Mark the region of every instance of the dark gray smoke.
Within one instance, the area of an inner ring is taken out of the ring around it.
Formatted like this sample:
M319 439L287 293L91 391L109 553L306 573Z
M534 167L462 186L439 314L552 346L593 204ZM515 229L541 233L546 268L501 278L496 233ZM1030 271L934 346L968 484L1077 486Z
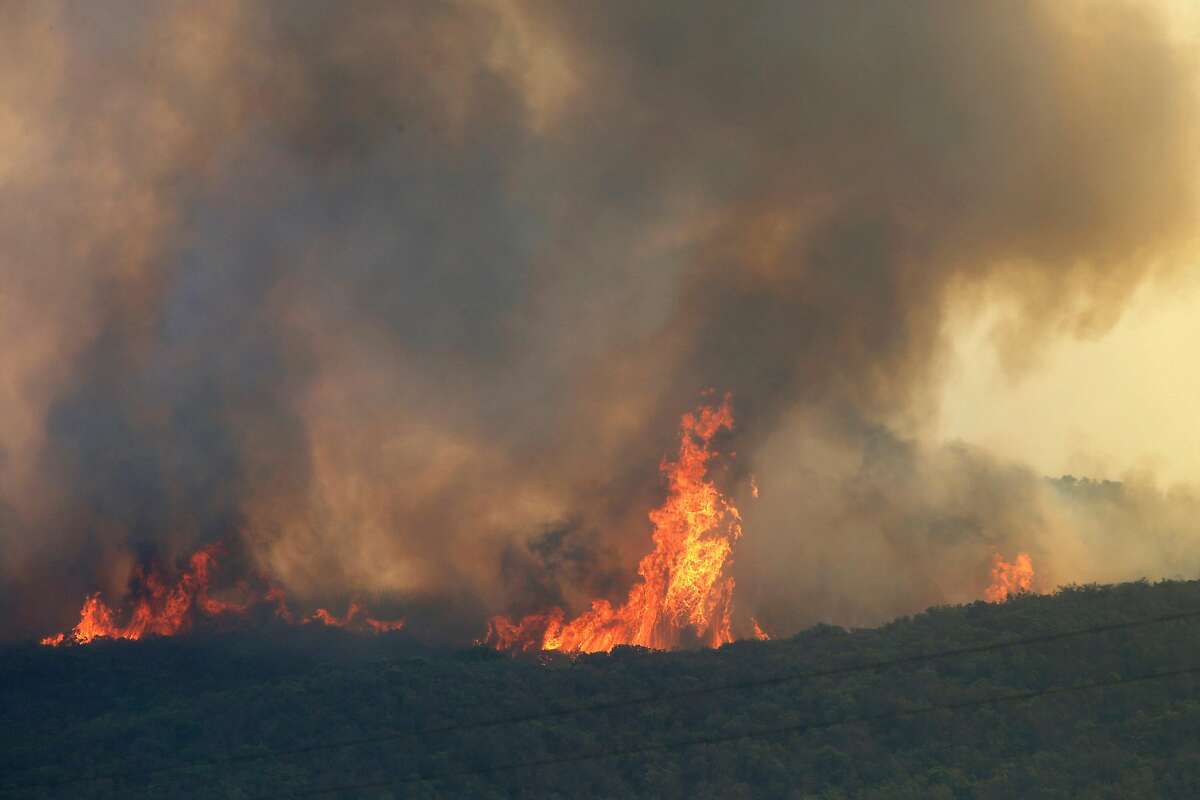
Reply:
M978 597L993 553L1028 549L1048 582L1089 578L1071 559L1091 546L1079 518L1039 476L974 450L927 446L950 309L1001 301L1015 308L1000 343L1014 360L1051 334L1104 331L1139 284L1179 265L1194 239L1198 165L1196 59L1170 28L1166 5L1141 2L680 3L394 2L14 3L0 10L0 330L0 604L9 609L0 632L17 637L63 628L87 590L121 591L132 564L150 557L168 563L205 540L233 540L299 599L357 595L397 604L468 632L491 614L547 600L577 605L596 593L619 597L649 539L645 513L661 495L656 464L673 449L677 419L709 388L733 392L737 465L723 478L748 515L738 559L739 602L783 630L820 619L858 624L937 602ZM1168 574L1172 556L1139 561L1146 572ZM764 489L758 504L747 498L751 471Z

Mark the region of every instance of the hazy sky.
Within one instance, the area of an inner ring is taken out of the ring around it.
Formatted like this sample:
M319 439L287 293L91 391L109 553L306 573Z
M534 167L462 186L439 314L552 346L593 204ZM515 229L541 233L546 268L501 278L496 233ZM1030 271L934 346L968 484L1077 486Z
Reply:
M1200 266L1191 279L1142 287L1116 326L1095 337L1062 336L1047 343L1032 362L1014 370L1003 366L990 335L996 313L977 320L957 320L951 327L955 354L946 378L937 435L944 439L969 441L1011 459L1022 461L1049 475L1071 474L1118 480L1135 474L1162 485L1200 483L1200 282Z
M1117 480L1134 476L1164 486L1200 482L1200 252L1176 277L1141 286L1114 327L1087 336L1061 335L1045 342L1034 359L1015 368L1002 364L992 333L1004 310L992 306L951 319L947 326L954 352L944 382L935 438L971 442L1050 475L1072 474ZM1200 48L1200 2L1174 0L1160 4L1171 17L1170 30L1178 40Z

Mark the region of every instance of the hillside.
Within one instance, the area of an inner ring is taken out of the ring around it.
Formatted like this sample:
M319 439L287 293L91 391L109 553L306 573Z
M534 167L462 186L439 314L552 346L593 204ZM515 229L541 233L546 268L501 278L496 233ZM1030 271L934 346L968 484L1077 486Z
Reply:
M1070 588L1051 596L1021 596L1005 604L938 608L867 631L818 626L787 640L735 643L716 651L661 653L622 648L609 655L516 659L481 650L451 652L426 650L400 634L364 640L333 631L187 637L57 649L23 646L0 650L0 784L54 783L87 775L120 773L120 777L0 792L3 798L284 797L322 787L406 781L390 788L337 791L324 797L620 798L827 798L1194 797L1200 784L1200 675L1129 681L1152 673L1200 667L1200 617L874 669L853 669L857 665L1200 609L1200 581ZM462 725L610 702L608 709L470 729ZM651 750L665 743L790 727L814 729ZM841 674L714 692L700 689L842 668ZM380 741L259 759L270 752L377 737ZM232 756L238 760L166 772L158 768ZM1021 702L976 703L988 696L1039 693ZM1107 683L1104 688L1039 694L1088 682ZM448 726L459 729L413 737L388 735ZM646 749L619 757L577 760L581 755ZM678 701L624 703L690 691ZM562 761L528 769L515 764L544 760Z

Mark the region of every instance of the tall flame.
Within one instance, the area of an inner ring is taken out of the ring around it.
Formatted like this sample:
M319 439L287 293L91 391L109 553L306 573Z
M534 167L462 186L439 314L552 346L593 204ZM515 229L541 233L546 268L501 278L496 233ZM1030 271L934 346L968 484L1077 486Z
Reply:
M985 599L989 602L999 603L1004 601L1014 594L1029 591L1032 586L1034 572L1031 557L1023 552L1017 555L1013 563L1005 562L999 554L995 554L991 571L992 582L985 592Z
M499 649L558 650L573 652L607 651L623 643L665 650L678 645L688 630L699 641L715 648L734 639L731 630L731 603L735 580L728 574L733 544L742 535L741 517L737 507L706 478L708 464L716 454L710 444L717 431L732 429L733 415L728 394L718 407L704 406L681 417L679 458L659 464L670 488L664 504L648 513L653 529L654 550L641 559L638 570L641 580L632 587L625 603L615 609L606 599L593 599L590 609L569 622L559 607L515 621L500 615L490 621L484 642Z
M136 640L148 635L171 636L191 630L198 614L209 617L230 614L241 614L259 603L270 602L275 603L277 616L288 623L296 621L288 609L282 589L273 586L261 596L244 582L238 584L238 592L244 599L240 601L222 600L210 595L210 581L222 549L220 543L210 545L194 553L173 585L169 586L156 570L136 567L130 583L132 608L125 623L118 622L119 613L104 602L99 593L87 596L81 609L79 623L69 632L61 632L39 640L42 645L55 646L67 643L86 644L100 638ZM310 617L303 619L303 623L316 621L339 627L354 627L381 633L402 629L405 620L379 620L365 615L360 603L352 602L345 618L337 618L324 609L319 609Z

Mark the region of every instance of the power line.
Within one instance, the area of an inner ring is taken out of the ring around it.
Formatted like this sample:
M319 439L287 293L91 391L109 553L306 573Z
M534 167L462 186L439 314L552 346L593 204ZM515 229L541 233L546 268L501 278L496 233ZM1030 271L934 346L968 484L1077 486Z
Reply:
M731 734L726 734L669 741L620 749L525 761L518 761L476 769L448 772L437 775L346 784L255 798L251 800L270 800L313 797L336 792L361 791L418 783L440 781L463 777L473 777L503 772L619 757L705 745L721 744L742 740L792 734L800 734L852 724L872 723L945 711L956 711L1011 702L1020 702L1042 697L1170 678L1200 673L1200 665L1175 670L1039 690L997 695L952 703L934 704L911 709L872 715L865 715L815 723L797 724Z
M1200 618L1200 610L1191 610L1167 615L1099 625L990 643L915 654L892 659L787 674L680 691L535 712L474 722L462 722L410 731L396 731L363 737L239 755L200 759L144 769L82 775L54 781L31 782L0 787L3 792L56 788L83 783L139 777L202 767L213 767L241 764L330 750L385 743L402 739L482 729L617 709L658 704L724 692L771 687L796 681L827 678L965 656L996 652L1016 647L1042 644L1127 629Z

